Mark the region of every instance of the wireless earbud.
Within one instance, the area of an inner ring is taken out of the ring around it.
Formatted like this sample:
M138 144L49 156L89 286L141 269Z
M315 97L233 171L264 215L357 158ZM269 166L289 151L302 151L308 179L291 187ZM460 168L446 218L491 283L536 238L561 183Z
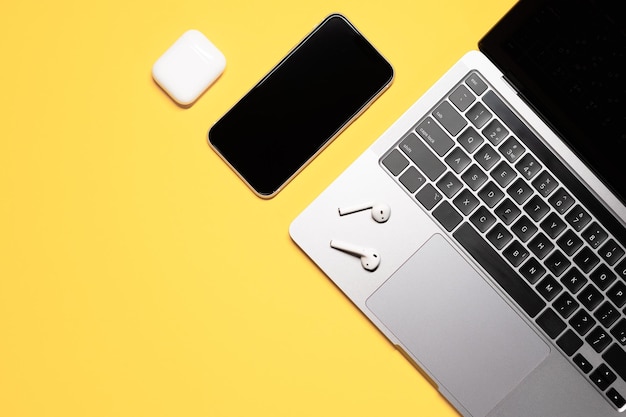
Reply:
M339 208L339 215L342 216L366 210L371 209L372 218L378 223L382 223L386 222L389 218L391 213L391 208L387 204L381 203L377 203L373 204L365 204L357 205L345 208Z
M360 257L361 263L364 269L371 272L377 269L380 263L380 257L377 252L373 249L360 247L349 243L335 240L330 240L330 247L347 253L354 256Z

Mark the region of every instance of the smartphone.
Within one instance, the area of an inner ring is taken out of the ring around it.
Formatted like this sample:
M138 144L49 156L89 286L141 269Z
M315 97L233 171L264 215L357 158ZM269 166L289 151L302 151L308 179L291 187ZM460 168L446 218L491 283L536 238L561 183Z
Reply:
M259 197L270 198L275 195L388 87L393 79L393 68L386 60L344 16L335 13L325 19L292 50L209 130L208 143Z

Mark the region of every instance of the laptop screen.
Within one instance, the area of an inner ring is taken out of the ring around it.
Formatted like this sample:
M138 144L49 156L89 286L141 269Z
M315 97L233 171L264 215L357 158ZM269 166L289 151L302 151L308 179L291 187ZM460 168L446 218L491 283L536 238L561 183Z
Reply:
M625 158L621 150L626 141L626 71L623 66L626 61L626 15L620 2L607 0L521 0L479 43L480 50L494 62L525 99L562 138L620 198L626 204Z

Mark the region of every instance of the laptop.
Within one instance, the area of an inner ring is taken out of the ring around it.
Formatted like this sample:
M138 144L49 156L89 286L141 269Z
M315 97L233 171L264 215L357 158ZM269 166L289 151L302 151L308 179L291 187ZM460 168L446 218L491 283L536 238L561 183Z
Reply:
M296 217L290 226L290 237L335 284L463 416L609 417L626 415L626 186L622 151L626 136L625 75L626 19L618 2L587 0L521 0L480 40L477 51L469 51L335 180Z

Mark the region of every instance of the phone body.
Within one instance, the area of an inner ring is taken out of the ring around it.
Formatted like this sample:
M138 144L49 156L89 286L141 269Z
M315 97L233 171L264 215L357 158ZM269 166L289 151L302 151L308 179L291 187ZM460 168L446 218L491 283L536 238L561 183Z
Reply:
M343 15L334 14L327 17L220 119L209 129L208 143L259 197L270 198L275 195L378 97L391 83L394 75L392 67L386 60Z

